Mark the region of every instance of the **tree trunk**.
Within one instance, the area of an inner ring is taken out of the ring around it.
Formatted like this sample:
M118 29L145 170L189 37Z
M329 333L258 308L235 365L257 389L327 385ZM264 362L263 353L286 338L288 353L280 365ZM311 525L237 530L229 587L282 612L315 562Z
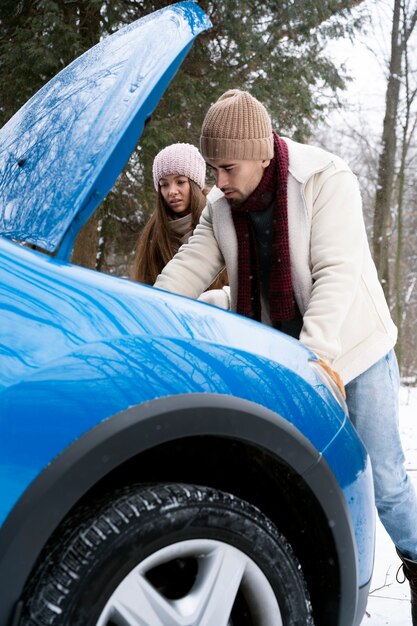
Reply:
M382 146L382 152L379 160L377 186L375 202L373 233L373 250L376 267L388 302L390 302L390 290L388 257L391 217L391 207L394 189L396 146L396 128L399 104L402 55L403 51L400 34L400 18L401 0L395 0L394 5L393 20L391 40L391 54L386 95L386 107L383 125Z
M410 80L413 73L410 67L408 40L415 26L417 15L416 10L411 18L407 27L407 16L403 7L402 52L404 60L403 80L405 92L405 107L401 143L401 156L400 160L397 186L398 190L397 199L397 238L394 271L394 290L395 298L394 319L398 329L398 336L396 350L400 371L402 370L403 358L407 348L403 343L407 313L407 295L408 289L405 289L403 274L404 257L403 253L404 249L405 221L407 208L405 198L407 167L407 159L412 140L417 126L413 106L417 93L417 86L411 87ZM414 267L411 272L414 274ZM410 52L414 56L414 51Z
M79 29L81 47L84 51L88 49L100 40L100 14L99 7L93 3L81 1L69 3L64 6L67 22L72 22L75 28ZM97 269L98 239L98 233L97 228L98 224L97 211L87 222L78 235L75 242L72 254L72 263L93 269Z
M77 265L92 269L96 269L96 263L98 248L97 217L97 213L90 218L81 230L76 238L71 258L71 262Z

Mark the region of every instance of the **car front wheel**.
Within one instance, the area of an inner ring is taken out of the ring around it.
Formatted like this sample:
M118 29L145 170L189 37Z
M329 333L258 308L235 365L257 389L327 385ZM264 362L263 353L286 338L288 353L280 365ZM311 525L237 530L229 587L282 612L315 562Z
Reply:
M147 487L133 486L86 507L69 518L54 539L33 577L24 597L24 609L19 626L308 626L313 624L308 594L299 564L286 540L269 520L255 507L229 494L204 487L178 484Z

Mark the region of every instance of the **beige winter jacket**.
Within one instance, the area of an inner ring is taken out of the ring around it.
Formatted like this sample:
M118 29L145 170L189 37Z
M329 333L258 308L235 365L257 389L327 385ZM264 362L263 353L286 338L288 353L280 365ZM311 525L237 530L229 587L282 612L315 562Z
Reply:
M289 150L288 213L292 281L295 298L303 318L303 326L300 341L325 361L340 374L345 384L367 369L388 352L396 343L396 328L392 321L370 252L363 219L361 198L357 179L344 161L338 157L319 148L297 143L286 138ZM237 286L237 241L229 205L220 190L215 187L210 193L199 224L188 244L184 245L156 280L155 287L194 298L198 298L226 264L230 284L231 309L235 311Z

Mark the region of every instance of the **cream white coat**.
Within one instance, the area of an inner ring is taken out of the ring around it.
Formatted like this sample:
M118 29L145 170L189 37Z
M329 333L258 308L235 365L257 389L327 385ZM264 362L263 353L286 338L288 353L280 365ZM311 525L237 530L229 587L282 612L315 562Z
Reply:
M303 326L300 341L324 360L340 374L345 384L367 369L383 356L396 344L396 333L369 248L363 219L361 198L357 179L344 161L325 150L285 139L289 148L288 215L292 281L295 298L303 318ZM237 240L229 205L220 190L214 187L210 193L199 224L189 242L181 247L177 254L157 278L155 287L197 299L226 264L230 285L231 310L235 310L237 289Z

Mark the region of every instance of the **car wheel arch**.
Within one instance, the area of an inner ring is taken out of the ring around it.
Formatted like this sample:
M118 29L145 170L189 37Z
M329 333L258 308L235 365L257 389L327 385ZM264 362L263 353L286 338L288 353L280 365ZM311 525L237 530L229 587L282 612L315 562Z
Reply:
M0 571L0 583L10 589L6 594L5 611L18 599L32 567L51 533L71 509L93 486L130 459L166 443L194 437L213 437L245 442L278 457L299 476L313 476L313 482L317 486L317 474L333 482L332 487L340 491L339 497L343 500L343 496L334 478L320 455L303 435L286 420L266 408L243 399L212 394L186 394L156 399L128 409L106 420L78 439L53 461L34 482L20 500L0 533L0 543L4 566ZM7 576L7 563L12 564L17 545L22 552L22 542L26 559L14 576ZM334 542L339 543L351 529L341 529L339 523ZM55 503L45 524L44 506L47 501ZM27 533L29 509L31 527L36 529L35 536ZM351 555L348 569L355 569ZM338 504L343 509L343 501Z

